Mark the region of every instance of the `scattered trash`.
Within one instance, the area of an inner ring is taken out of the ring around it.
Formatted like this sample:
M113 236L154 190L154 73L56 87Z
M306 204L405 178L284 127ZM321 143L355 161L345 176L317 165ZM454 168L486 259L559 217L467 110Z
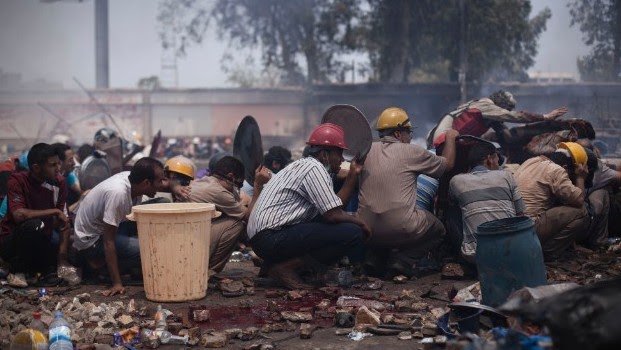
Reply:
M359 308L365 306L370 309L374 309L381 312L393 308L390 304L374 300L366 299L362 299L357 297L347 296L340 296L337 301L336 305L339 307L352 307Z
M454 302L476 302L481 303L481 290L480 283L478 282L459 290L453 299Z
M59 265L57 269L57 276L61 279L65 281L71 286L81 284L82 280L79 269L73 266L67 265Z
M372 336L372 334L370 333L355 331L353 331L348 334L348 338L355 341L360 341L367 337Z

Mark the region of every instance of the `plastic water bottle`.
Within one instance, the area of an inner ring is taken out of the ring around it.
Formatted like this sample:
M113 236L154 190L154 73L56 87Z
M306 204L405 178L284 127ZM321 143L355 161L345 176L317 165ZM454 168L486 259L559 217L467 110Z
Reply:
M50 325L49 334L49 350L73 350L73 346L71 340L71 330L69 324L63 317L63 313L59 310L55 312L55 317Z
M46 324L41 320L41 313L39 312L33 312L33 320L32 320L29 328L34 329L40 331L43 335L48 334L48 328Z
M166 330L160 332L159 336L162 344L178 344L182 345L188 343L189 339L188 335L183 336L183 337L179 336L175 336L173 335L168 331L164 331Z

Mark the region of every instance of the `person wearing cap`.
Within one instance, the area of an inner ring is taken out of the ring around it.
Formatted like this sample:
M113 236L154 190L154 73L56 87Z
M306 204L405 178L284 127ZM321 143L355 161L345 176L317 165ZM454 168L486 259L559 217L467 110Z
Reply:
M473 145L468 152L468 162L471 172L457 175L450 180L449 189L449 203L460 211L447 210L447 229L449 239L453 246L459 246L461 256L470 263L475 263L476 247L476 238L475 234L479 225L490 221L524 215L524 205L515 180L511 172L499 169L502 158L497 147L493 143L483 141ZM453 213L458 215L448 215Z
M170 176L172 187L185 187L191 189L181 195L175 195L175 201L202 203L213 203L221 216L213 219L211 224L210 239L209 270L211 275L221 272L228 261L231 254L245 231L247 221L253 206L265 183L269 180L270 174L267 168L260 166L255 172L254 190L255 194L247 207L241 199L239 189L244 177L244 166L240 160L230 155L225 155L217 160L212 167L210 175L194 181L195 168L194 163L189 159L182 156L173 157L165 163L165 170ZM173 193L180 192L173 189Z
M514 111L517 101L509 91L499 90L486 97L469 101L461 105L455 110L445 115L431 131L428 136L427 143L428 148L434 148L443 142L445 132L451 128L457 130L460 134L480 137L491 128L495 130L498 139L508 142L514 135L506 129L503 122L518 123L530 123L543 121L554 120L568 112L566 107L557 108L545 114L541 114L524 111Z
M302 270L310 268L317 272L346 255L352 265L360 265L364 257L364 239L370 237L370 232L366 224L358 218L345 213L342 208L352 193L362 166L357 160L352 161L349 172L343 185L338 193L334 193L331 174L338 173L343 157L343 150L347 148L343 130L339 125L324 123L315 128L308 139L308 156L293 162L272 176L259 196L249 218L247 231L250 244L258 256L264 259L263 270L269 276L278 280L289 289L312 288L301 280L299 274Z
M586 139L580 139L576 142L584 147L590 161L595 156L595 166L589 166L589 174L592 178L591 186L587 186L587 196L586 201L587 209L592 218L587 237L583 237L582 243L591 248L606 246L609 233L609 216L611 204L610 194L613 189L621 185L621 171L613 169L607 165L598 157L590 140Z
M549 260L558 258L560 254L574 242L577 236L588 229L589 218L585 205L586 192L585 187L585 181L588 175L587 160L587 155L583 147L574 142L562 142L557 145L557 150L546 156L538 156L529 159L519 166L514 175L525 206L525 214L534 220L537 234L541 243L545 259Z
M391 107L384 110L378 118L376 128L379 132L380 140L373 143L365 161L365 165L360 176L360 186L358 216L370 226L373 235L368 245L376 256L370 257L367 261L368 272L380 276L384 273L414 275L414 266L417 261L427 256L429 252L440 244L445 234L445 229L441 222L430 212L416 207L417 191L417 181L420 174L424 174L434 178L438 178L453 168L455 161L455 140L458 134L455 130L448 130L443 156L438 156L417 145L410 143L413 126L406 112L402 108ZM388 253L389 262L387 271L385 258Z

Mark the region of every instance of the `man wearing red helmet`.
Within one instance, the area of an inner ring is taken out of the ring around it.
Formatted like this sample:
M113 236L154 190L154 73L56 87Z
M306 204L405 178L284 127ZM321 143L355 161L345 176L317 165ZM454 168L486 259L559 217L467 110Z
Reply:
M273 176L263 189L256 202L249 219L247 232L253 249L265 262L269 276L278 280L289 289L312 288L302 282L298 274L302 268L312 266L324 266L335 262L343 256L347 256L353 264L360 263L364 256L364 238L370 237L370 231L363 221L347 214L342 209L352 192L363 165L353 161L343 186L338 194L334 194L331 174L339 172L343 150L347 149L342 128L333 124L325 123L318 126L311 134L308 141L308 156L292 163Z

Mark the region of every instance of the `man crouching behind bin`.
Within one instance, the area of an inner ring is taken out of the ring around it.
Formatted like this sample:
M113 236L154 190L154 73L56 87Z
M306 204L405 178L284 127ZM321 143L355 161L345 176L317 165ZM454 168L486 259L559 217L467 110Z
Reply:
M125 289L121 280L121 271L128 271L132 269L140 269L140 251L134 225L121 225L129 220L125 217L131 213L132 206L140 204L142 196L154 197L156 193L168 187L168 181L165 177L162 163L153 158L145 157L137 161L130 172L121 172L96 185L84 198L78 209L75 224L75 239L73 245L78 251L78 255L85 260L90 268L97 271L107 268L112 282L112 288L102 293L107 296L124 293ZM134 227L133 231L127 227Z
M247 230L251 245L256 253L263 259L268 276L277 280L290 289L308 289L313 288L304 283L298 274L301 269L313 266L323 267L335 262L343 256L347 256L352 264L360 264L364 256L364 238L368 239L371 233L365 223L356 217L346 214L342 208L351 194L358 175L362 168L362 164L353 161L344 184L338 194L334 194L331 173L337 173L343 160L342 152L346 147L343 128L327 122L318 126L311 134L308 141L308 156L292 163L273 176L262 191L250 216Z
M245 171L244 166L240 160L232 156L225 156L217 162L212 170L212 175L190 182L194 177L195 167L192 161L182 156L177 156L168 160L165 165L167 175L171 181L172 192L175 196L175 201L180 201L200 203L213 203L217 211L222 212L221 216L212 220L210 238L209 275L213 275L222 271L241 236L245 232L246 224L253 206L264 185L270 179L270 171L262 165L255 170L254 193L249 205L240 197L240 188L243 184ZM180 198L178 187L188 186L189 190L184 198Z

